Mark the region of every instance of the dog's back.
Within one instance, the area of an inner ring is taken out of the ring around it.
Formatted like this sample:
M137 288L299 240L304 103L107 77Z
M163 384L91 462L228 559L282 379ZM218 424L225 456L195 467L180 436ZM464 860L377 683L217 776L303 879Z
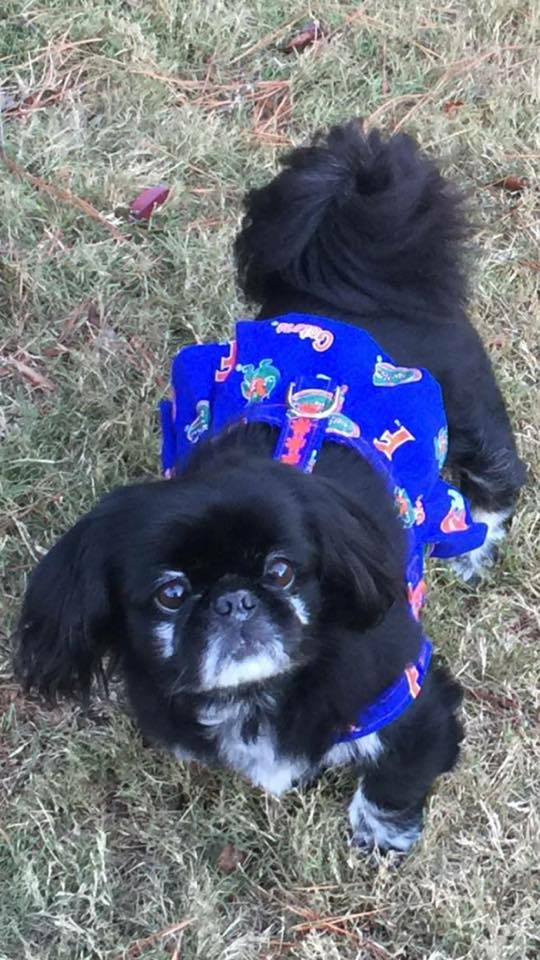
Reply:
M460 192L442 176L434 162L421 153L411 138L402 132L385 139L375 130L367 132L360 121L352 121L316 138L312 145L291 151L283 160L284 169L266 186L250 191L245 200L246 215L235 245L240 283L247 297L260 303L259 318L267 319L293 312L329 317L362 326L399 364L428 368L441 384L451 436L447 465L460 479L462 488L491 528L485 551L462 571L466 579L488 566L526 475L518 456L506 410L486 352L465 311L465 281L460 248L468 230Z

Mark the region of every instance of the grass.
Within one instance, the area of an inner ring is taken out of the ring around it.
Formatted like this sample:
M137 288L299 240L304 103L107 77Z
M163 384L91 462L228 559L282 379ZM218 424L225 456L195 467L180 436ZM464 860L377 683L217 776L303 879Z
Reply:
M1 763L0 957L4 960L260 960L264 958L526 960L538 956L539 628L538 510L534 486L540 424L535 386L540 345L536 301L539 265L534 245L535 145L533 85L535 13L526 0L451 0L442 7L429 0L384 0L362 6L331 0L310 11L294 0L4 0L0 14L0 88L3 148L0 235L0 378L2 598ZM425 839L402 864L348 850L345 805L353 787L350 774L328 775L310 790L277 803L231 775L184 766L142 744L123 710L120 691L85 714L69 703L52 708L19 695L10 670L9 638L29 570L43 552L105 489L157 472L156 404L165 387L169 359L180 343L225 333L234 318L247 312L235 293L230 249L243 190L273 173L279 150L326 124L360 113L388 128L406 126L472 195L478 226L472 281L472 315L488 344L531 475L503 558L490 580L478 592L460 585L441 567L432 567L428 627L466 688L467 745L457 774L440 783L432 799ZM331 37L299 55L284 54L278 42L308 15L323 15ZM128 224L125 209L140 189L165 180L174 191L149 224ZM217 858L228 843L246 855L238 869L223 873ZM531 186L514 195L491 185L505 175L528 176ZM31 177L88 202L100 216L95 219L70 200L53 197Z

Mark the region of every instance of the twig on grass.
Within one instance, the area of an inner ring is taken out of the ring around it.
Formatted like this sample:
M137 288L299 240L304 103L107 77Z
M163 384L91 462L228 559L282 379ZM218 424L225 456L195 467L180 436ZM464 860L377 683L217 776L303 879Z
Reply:
M28 383L31 387L47 392L52 392L54 389L54 385L50 379L43 374L30 363L24 361L14 356L0 356L0 376L4 376L4 371L11 367L19 374L22 379Z
M336 37L345 30L355 21L359 19L363 19L366 15L366 10L367 4L364 4L362 7L353 11L332 31L325 37L326 41L328 42Z
M239 54L229 62L229 66L233 66L239 62L249 57L260 50L266 47L279 38L282 34L287 32L308 15L305 13L288 22L288 23L262 37L260 40Z
M208 217L206 218L201 218L190 221L185 225L184 230L186 231L194 229L204 229L223 225L223 220L219 217Z
M386 112L401 103L409 101L416 101L401 119L394 125L392 132L397 133L407 124L415 114L427 104L433 101L449 80L468 70L474 70L482 63L506 50L518 48L522 45L510 45L489 50L477 57L461 59L452 63L439 79L432 89L423 94L417 93L411 93L393 97L383 103L366 119L366 123L371 126Z
M122 233L111 223L94 207L87 201L77 196L67 189L59 187L50 183L43 178L32 174L7 156L4 151L0 148L0 159L9 171L21 179L27 181L36 189L49 195L54 199L80 210L86 215L107 229L118 242L127 242L130 238Z
M400 95L391 98L385 101L371 114L367 117L365 123L370 126L375 124L375 123L384 113L401 103L409 102L412 100L418 100L424 97L424 94L415 94L410 93L406 94Z
M288 91L290 87L290 80L261 80L249 85L240 83L209 86L206 83L203 87L203 94L191 102L195 106L199 106L207 110L211 109L233 107L237 104L240 98L247 102L265 101L270 97L274 96L283 91ZM236 94L232 99L222 100L218 99L219 95L232 91Z
M352 921L372 917L380 913L379 909L375 909L335 916L325 917L310 909L284 904L285 908L296 915L304 918L303 922L294 925L289 929L300 937L313 930L332 933L350 938L361 947L376 960L387 960L390 956L387 950L375 942L363 931L351 930L345 925Z
M502 52L503 50L514 49L516 45L512 45L489 50L477 57L471 58L466 58L455 62L447 69L433 88L421 97L418 101L397 123L393 129L393 133L397 133L404 126L408 123L414 114L428 103L433 101L438 93L446 84L451 79L458 75L467 71L476 69L480 64Z
M178 934L194 922L194 918L189 918L158 931L146 937L132 942L129 946L125 948L122 954L117 955L116 960L133 960L142 956L143 952L151 947L155 946L159 941L176 934Z
M293 110L289 88L277 92L273 91L263 98L256 102L253 120L253 134L256 139L278 145L285 146L290 144L290 138L285 134L284 129L290 120Z
M324 927L330 924L342 926L346 923L356 920L374 916L381 912L377 909L354 913L350 913L339 916L325 917L321 917L313 911L289 907L288 909L300 916L305 916L308 918L301 923L293 925L291 929L296 931L300 931L320 927Z
M477 701L486 703L498 710L506 710L516 712L520 712L520 706L519 702L516 698L497 693L481 688L465 688L468 696Z
M19 64L14 65L10 68L13 73L27 68L50 54L52 49L61 54L80 47L86 45L102 42L103 37L95 37L66 43L63 39L60 42L59 46L55 47L53 40L44 47L38 48L35 55ZM0 59L5 60L10 58L7 56Z
M245 101L255 102L281 90L290 89L291 79L273 80L256 80L251 83L247 83L239 78L235 80L226 82L210 82L208 69L202 79L187 79L170 74L166 74L149 67L139 67L111 58L98 55L94 58L122 68L133 74L146 77L166 84L182 93L183 102L188 100L189 95L197 95L190 102L195 106L210 109L233 107L240 97ZM227 94L233 94L233 99L218 99Z
M30 94L19 103L7 108L4 112L4 116L6 120L22 119L33 111L53 106L61 102L64 98L67 92L77 86L80 91L85 85L79 83L84 68L80 67L78 70L72 69L68 71L61 82L56 89L50 89L46 84L35 94ZM71 83L74 73L78 75Z
M181 960L181 938L179 938L174 950L173 954L171 956L171 960Z

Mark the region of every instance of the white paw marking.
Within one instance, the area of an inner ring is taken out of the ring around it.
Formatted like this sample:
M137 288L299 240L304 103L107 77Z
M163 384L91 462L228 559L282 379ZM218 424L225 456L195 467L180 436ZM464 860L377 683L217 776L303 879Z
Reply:
M476 577L483 577L493 564L494 560L493 555L495 546L502 541L506 535L505 521L511 516L512 509L492 512L473 507L471 513L475 522L486 524L488 528L485 541L480 547L454 559L451 565L461 579L466 582Z
M376 846L384 850L391 849L406 852L420 837L422 830L421 821L417 820L407 824L400 821L399 814L386 811L367 799L360 784L349 807L349 817L353 831L353 842L359 845L372 847Z

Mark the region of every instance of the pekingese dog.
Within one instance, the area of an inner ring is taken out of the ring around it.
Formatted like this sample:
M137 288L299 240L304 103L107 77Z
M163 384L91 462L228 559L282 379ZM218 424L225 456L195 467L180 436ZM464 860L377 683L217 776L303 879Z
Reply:
M505 408L483 345L464 312L465 284L458 253L465 229L459 196L407 135L382 136L353 121L286 155L283 170L268 184L247 194L245 218L235 244L240 284L246 296L260 304L257 321L239 322L230 342L185 347L173 361L173 396L161 405L164 480L114 490L65 534L38 565L29 582L19 629L18 669L28 689L87 693L107 656L119 661L140 730L179 756L230 769L276 795L305 783L329 767L352 763L360 777L349 811L355 843L405 852L421 833L424 802L435 778L455 765L462 733L458 715L461 688L432 654L421 624L425 553L451 558L464 580L478 576L491 563L524 479Z

